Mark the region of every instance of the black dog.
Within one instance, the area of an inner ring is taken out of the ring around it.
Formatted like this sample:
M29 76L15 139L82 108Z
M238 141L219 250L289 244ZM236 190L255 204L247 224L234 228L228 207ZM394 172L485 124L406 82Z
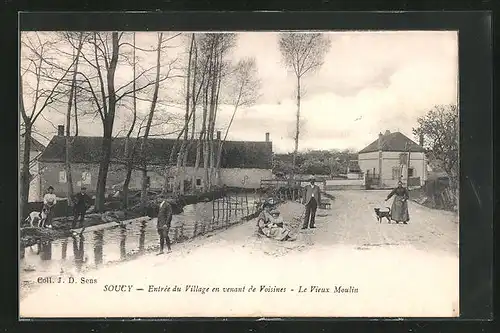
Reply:
M374 208L374 209L378 222L381 223L384 217L385 218L388 220L388 223L391 223L392 216L391 215L391 210L389 207L385 207L388 208L388 211L380 211L380 208Z

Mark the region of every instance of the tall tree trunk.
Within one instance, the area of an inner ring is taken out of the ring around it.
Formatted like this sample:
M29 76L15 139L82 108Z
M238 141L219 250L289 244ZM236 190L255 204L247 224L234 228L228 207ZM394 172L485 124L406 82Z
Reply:
M72 176L71 165L71 147L72 143L71 134L71 112L74 96L76 96L75 90L76 88L76 78L78 70L78 66L80 54L83 42L83 33L80 32L79 40L74 63L74 67L69 97L68 102L66 122L65 154L65 167L67 186L67 203L68 207L73 207L73 193L74 193Z
M99 171L97 185L96 205L95 207L98 212L104 210L107 177L109 169L109 165L111 160L111 156L112 134L116 108L116 94L114 84L115 75L119 54L119 41L118 32L112 32L112 55L107 74L108 102L108 109L103 123L104 127L102 145L102 159L99 167Z
M20 69L19 70L19 76L18 80L19 88L19 111L24 121L25 126L24 141L24 147L22 159L22 166L20 178L20 208L21 222L25 216L25 212L29 197L30 177L29 167L30 161L31 137L32 133L32 125L30 119L26 116L26 112L24 108L23 92L22 79Z
M129 199L129 187L131 179L133 168L133 159L135 151L135 146L137 142L134 143L134 151L130 153L130 138L135 126L137 118L136 88L136 35L134 31L133 34L133 94L133 120L126 137L125 149L126 165L126 175L123 186L122 191L122 204L124 209L128 209Z
M243 84L240 88L233 112L231 117L223 139L218 144L217 158L216 165L216 170L219 183L220 181L220 177L221 159L223 144L226 142L229 131L234 120L234 118L240 104L241 99L243 91Z
M25 212L29 197L30 180L31 180L29 167L30 163L31 138L32 134L32 126L29 122L25 122L24 146L21 175L20 197L21 205L20 210L21 208L22 219L27 212Z
M185 112L184 135L184 140L182 141L179 153L177 157L176 172L176 179L174 183L174 193L184 194L184 187L185 171L182 165L184 160L184 156L187 155L186 149L188 140L189 128L190 103L191 77L191 68L192 58L194 43L194 34L192 34L190 47L188 60L187 79L186 89ZM177 193L177 188L179 190Z
M202 148L203 154L203 178L204 180L203 185L203 189L206 193L209 187L208 181L209 183L208 174L208 146L209 134L207 130L208 103L208 85L205 94L204 107L203 126L203 144ZM207 81L210 82L210 80Z
M297 76L297 103L296 124L295 145L293 156L292 169L292 179L296 178L295 177L296 160L298 149L299 136L300 126L300 100L301 96L300 91L300 76Z
M214 46L213 42L211 52L209 59L209 67L208 76L205 94L204 112L206 115L204 121L204 126L203 155L204 179L203 189L205 192L208 191L211 185L210 180L210 169L209 160L210 148L209 144L212 137L211 133L212 111L212 99L213 97L212 90L214 79L214 65L213 58Z
M147 166L145 151L147 146L147 142L155 110L158 97L159 86L160 76L160 61L162 38L162 33L159 33L158 40L157 56L156 65L156 75L153 96L144 135L142 142L141 153L141 162L143 167L142 172L141 204L142 208L145 208L147 201L147 189L148 185Z

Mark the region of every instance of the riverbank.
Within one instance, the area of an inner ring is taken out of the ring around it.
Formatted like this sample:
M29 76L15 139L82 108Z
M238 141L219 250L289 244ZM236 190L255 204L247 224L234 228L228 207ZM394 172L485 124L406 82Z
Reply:
M88 213L80 227L85 229L91 227L106 224L112 222L119 224L126 221L146 216L152 218L157 216L159 205L163 199L159 196L153 196L148 199L147 207L143 208L139 203L126 210L120 210L112 205L108 205L108 209L116 209L106 211L102 213ZM72 216L53 218L52 229L43 229L35 227L29 227L21 228L20 235L20 244L21 248L32 246L40 242L52 241L66 237L70 237L72 233L71 229L73 220ZM203 202L207 202L215 200L224 196L236 194L240 192L256 192L248 190L233 188L221 188L209 192L181 195L171 198L174 215L181 214L185 206Z
M121 224L111 223L89 227L83 230L78 229L76 233L69 235L67 239L41 244L35 248L22 249L20 269L20 300L44 285L37 283L37 278L41 276L55 280L59 277L69 278L81 274L92 274L97 271L146 256L153 253L157 253L159 249L158 236L156 229L156 218L150 219L138 218ZM194 242L198 242L202 239L208 238L247 221L255 219L261 210L257 210L249 215L240 217L221 223L211 224L203 228L199 227L197 232L191 233L190 237L186 237L187 232L178 229L185 228L185 224L174 216L170 234L172 248L185 247Z

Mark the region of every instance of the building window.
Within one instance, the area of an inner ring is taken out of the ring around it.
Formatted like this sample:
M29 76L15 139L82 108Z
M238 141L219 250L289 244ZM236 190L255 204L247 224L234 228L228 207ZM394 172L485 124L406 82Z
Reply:
M82 174L82 178L81 180L82 184L89 185L91 184L91 173L89 172L83 172Z
M201 186L201 178L196 178L196 186Z
M401 176L401 171L400 167L393 167L392 170L392 180L399 180Z
M408 177L414 177L414 168L410 167L412 168L408 168Z
M67 182L66 171L65 172L64 170L59 172L59 183L65 183Z

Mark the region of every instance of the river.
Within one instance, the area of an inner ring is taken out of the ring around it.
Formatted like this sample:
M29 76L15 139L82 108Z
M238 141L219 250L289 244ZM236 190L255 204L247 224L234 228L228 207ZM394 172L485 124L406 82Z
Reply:
M159 245L158 236L156 228L156 218L147 221L137 222L124 225L117 225L107 229L84 232L81 236L69 237L26 248L24 254L20 260L20 279L21 285L35 283L37 278L43 276L75 275L99 268L104 265L137 258L143 254L158 249ZM185 206L182 213L173 216L170 233L171 239L174 244L236 223L243 217L256 212L256 204L260 199L258 195L251 195L239 194L214 201L206 202Z

